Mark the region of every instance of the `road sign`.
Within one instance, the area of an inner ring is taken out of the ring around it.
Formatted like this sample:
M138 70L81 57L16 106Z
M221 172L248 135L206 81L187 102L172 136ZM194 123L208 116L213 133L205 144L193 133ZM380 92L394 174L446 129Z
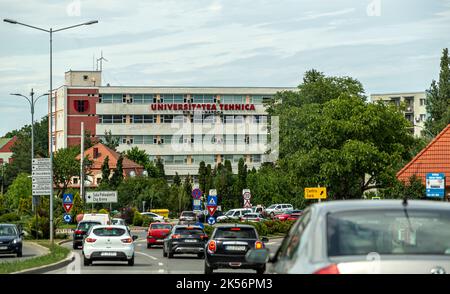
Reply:
M211 216L209 216L207 220L207 221L209 225L213 225L217 222L216 221L215 217Z
M49 170L33 170L32 172L32 176L35 177L44 177L42 176L50 177L51 175L51 171Z
M117 191L98 191L94 192L87 192L86 195L86 203L117 203Z
M250 200L244 200L244 208L251 208L252 206L250 202Z
M200 211L202 210L201 205L202 201L201 203L201 200L197 199L193 199L193 211Z
M66 212L69 213L73 206L73 204L71 203L67 203L63 204L63 206Z
M32 164L35 165L41 165L46 164L50 165L50 158L33 158L32 160Z
M50 195L52 186L52 185L52 184L50 158L32 158L32 195Z
M217 206L211 206L207 205L207 209L211 217L212 216L213 216L217 209Z
M64 214L63 218L66 223L70 223L72 219L71 215L69 214Z
M209 192L209 194L207 195L212 196L217 196L217 190L215 189L210 189Z
M249 189L243 189L242 195L243 195L244 200L250 200L251 198L251 194Z
M200 199L202 195L202 191L200 189L196 188L192 190L192 197L195 199Z
M207 199L207 205L212 206L217 206L217 196L208 196Z
M63 202L64 204L69 203L73 203L73 194L64 194L63 197Z
M426 196L429 197L433 197L444 198L445 192L445 174L443 173L427 173L426 176Z
M306 199L325 199L327 198L327 194L326 187L316 187L314 188L305 188L304 193L305 200Z

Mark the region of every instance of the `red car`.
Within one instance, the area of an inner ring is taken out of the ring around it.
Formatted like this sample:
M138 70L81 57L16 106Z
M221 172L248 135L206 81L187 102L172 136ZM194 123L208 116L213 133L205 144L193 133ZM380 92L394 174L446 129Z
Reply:
M288 211L288 212L276 215L275 215L274 219L277 220L283 221L290 220L295 220L301 215L302 211L300 210L291 210L293 211ZM290 218L292 219L289 219Z
M168 223L163 223L160 222L156 223L151 223L148 230L147 235L147 248L149 248L153 245L163 245L165 237L167 236L172 228L172 224Z
M302 211L298 212L289 214L291 215L286 219L289 221L293 221L297 220L301 215L302 217Z

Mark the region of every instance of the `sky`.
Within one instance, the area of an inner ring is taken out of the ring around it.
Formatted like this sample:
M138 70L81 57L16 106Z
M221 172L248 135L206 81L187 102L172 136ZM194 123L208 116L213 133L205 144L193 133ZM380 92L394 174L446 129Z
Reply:
M119 86L266 86L295 87L301 82L304 72L313 68L330 75L354 77L363 83L367 95L373 93L425 91L433 79L438 79L441 50L450 46L450 0L208 0L40 0L0 0L0 16L39 27L56 29L92 20L99 20L98 24L80 27L55 33L53 43L53 84L55 88L63 84L64 72L71 70L90 70L94 68L93 59L100 57L101 51L107 60L103 64L103 83ZM30 106L24 98L11 96L10 93L29 94L32 87L37 96L49 90L49 37L47 33L17 25L0 22L1 45L0 50L0 136L31 122ZM47 98L41 98L36 105L35 117L38 121L47 111Z

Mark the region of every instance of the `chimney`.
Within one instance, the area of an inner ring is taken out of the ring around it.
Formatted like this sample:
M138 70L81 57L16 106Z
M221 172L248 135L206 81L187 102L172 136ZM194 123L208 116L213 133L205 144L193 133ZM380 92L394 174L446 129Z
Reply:
M94 159L99 157L98 147L97 149L97 147L94 147L93 152L93 157Z

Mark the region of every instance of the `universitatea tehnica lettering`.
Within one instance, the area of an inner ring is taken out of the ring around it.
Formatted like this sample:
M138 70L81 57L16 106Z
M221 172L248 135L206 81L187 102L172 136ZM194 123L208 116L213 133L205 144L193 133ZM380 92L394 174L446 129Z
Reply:
M180 104L169 104L157 103L151 105L151 110L155 111L159 110L186 111L200 110L205 111L214 111L219 110L224 111L236 111L240 110L247 111L255 111L255 104L192 104L188 103Z

